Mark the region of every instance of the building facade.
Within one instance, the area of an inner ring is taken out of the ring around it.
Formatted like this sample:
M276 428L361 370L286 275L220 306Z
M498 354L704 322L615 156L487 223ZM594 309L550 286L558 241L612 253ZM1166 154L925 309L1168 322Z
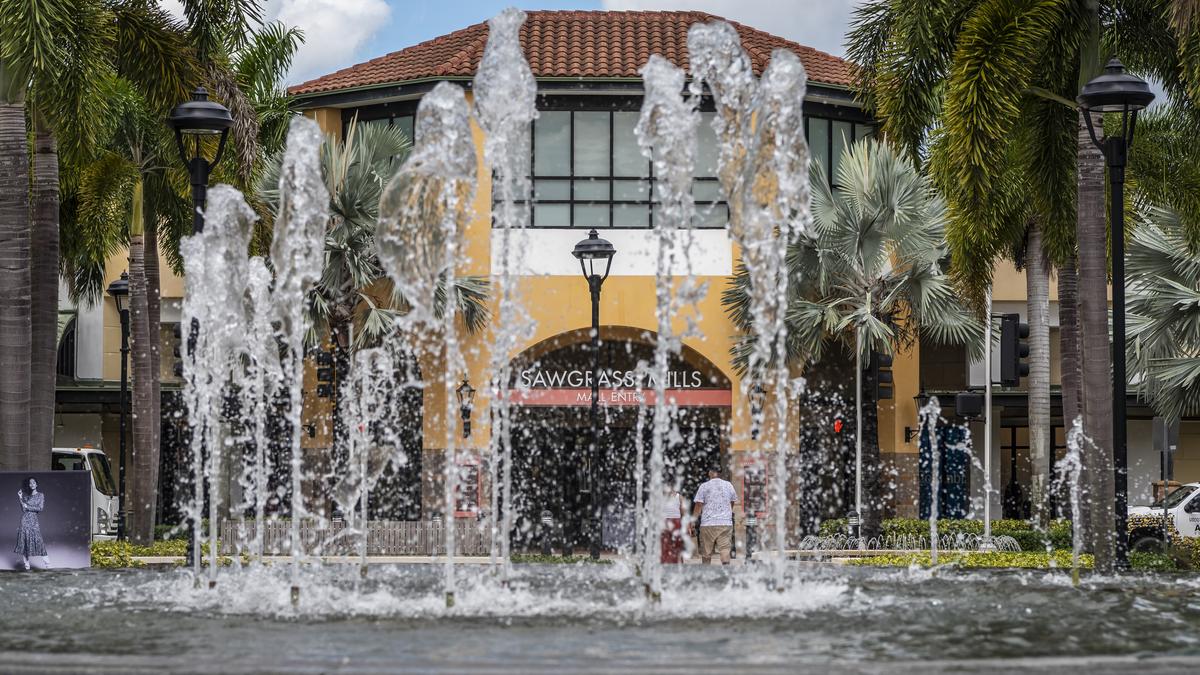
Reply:
M638 70L655 53L687 68L686 32L692 24L720 19L700 12L532 12L522 30L522 47L538 83L538 117L531 132L529 222L521 237L520 294L533 323L529 338L507 357L517 377L536 394L517 409L514 441L513 481L525 486L521 505L527 517L562 506L587 488L579 464L588 441L590 297L571 248L594 227L617 248L610 278L604 284L600 307L605 435L599 469L608 476L606 504L619 505L633 500L629 477L638 442L638 395L623 377L652 352L657 324L654 257L655 177L634 136L643 89ZM739 255L725 228L727 212L715 174L717 143L710 126L711 102L702 103L694 194L698 208L692 269L707 285L707 294L694 309L672 319L677 331L693 320L702 336L685 339L668 384L681 404L678 470L687 491L696 485L706 464L720 463L750 505L760 502L768 463L759 454L747 400L729 353L736 333L720 302ZM478 24L293 87L298 107L333 138L343 138L351 124L394 125L412 136L414 115L422 95L444 80L469 88L487 39L487 24ZM920 394L938 394L947 404L958 391L981 388L986 378L982 364L969 363L964 349L917 345L894 358L894 397L878 404L879 442L887 476L889 514L916 517L921 503L920 448L915 432ZM60 354L58 445L101 445L116 459L116 382L119 372L120 327L111 298L68 311ZM804 109L810 154L833 177L847 145L873 135L875 125L852 96L850 66L841 59L746 26L734 24L758 76L777 47L799 55L809 77ZM427 385L408 400L418 414L411 428L414 461L399 490L408 495L406 508L387 517L425 519L445 516L442 494L447 426L463 423L450 411L456 392L444 383L445 364L434 357L419 364ZM460 518L486 511L491 487L485 480L491 427L486 417L493 333L489 328L463 337L466 379L477 391L470 431L460 442L460 476L465 486L454 510ZM993 485L1030 484L1024 391L997 390L993 436ZM472 123L478 182L457 274L489 277L493 274L492 177L483 159L483 132ZM322 364L312 361L306 377L303 446L317 459L332 453L334 402L321 376ZM1130 442L1131 502L1147 499L1159 462L1149 447L1149 411L1131 405ZM827 410L815 419L796 419L796 473L812 470L812 458L804 459L806 439L852 444L853 431L834 418L854 419L848 410ZM167 398L176 382L169 357L176 347L182 282L163 264L163 375ZM995 310L1025 313L1025 279L1009 265L996 269ZM1186 422L1174 472L1178 480L1200 480L1200 423ZM164 457L181 451L174 405L164 400ZM964 463L960 482L966 494L980 495L984 477ZM1058 457L1065 437L1055 391L1055 441ZM1053 381L1057 388L1057 327L1052 332ZM848 378L839 393L853 401L852 358ZM843 484L854 467L841 462L835 483ZM110 280L124 270L123 256L109 264ZM1008 513L998 487L993 513ZM1051 322L1057 323L1056 298L1052 297ZM983 428L971 424L976 440Z

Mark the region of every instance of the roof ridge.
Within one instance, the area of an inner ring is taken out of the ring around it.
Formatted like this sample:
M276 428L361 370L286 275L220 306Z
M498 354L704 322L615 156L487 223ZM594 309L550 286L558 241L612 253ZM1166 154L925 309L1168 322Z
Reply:
M639 69L652 54L660 54L685 69L688 63L687 34L693 24L725 21L735 29L757 75L765 69L775 48L787 48L801 58L812 82L838 86L850 86L852 64L845 59L724 17L700 10L529 10L521 34L521 46L536 78L599 78L640 79ZM421 80L471 77L479 66L489 32L486 22L479 22L289 87L288 92L299 96L353 89L396 85Z

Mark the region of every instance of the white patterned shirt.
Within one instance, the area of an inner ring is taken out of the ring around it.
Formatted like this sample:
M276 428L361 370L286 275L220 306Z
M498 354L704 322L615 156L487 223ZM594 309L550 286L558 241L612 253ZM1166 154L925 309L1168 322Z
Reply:
M729 482L720 478L714 478L702 484L697 492L693 502L703 504L700 526L733 526L733 515L732 504L738 501L734 486Z

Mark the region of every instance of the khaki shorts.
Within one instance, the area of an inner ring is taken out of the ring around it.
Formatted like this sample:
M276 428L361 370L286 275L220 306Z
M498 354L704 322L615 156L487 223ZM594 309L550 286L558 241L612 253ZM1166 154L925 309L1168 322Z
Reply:
M727 554L731 551L733 527L729 525L720 525L716 526L700 526L699 531L699 544L701 557L705 559L711 558L714 553Z

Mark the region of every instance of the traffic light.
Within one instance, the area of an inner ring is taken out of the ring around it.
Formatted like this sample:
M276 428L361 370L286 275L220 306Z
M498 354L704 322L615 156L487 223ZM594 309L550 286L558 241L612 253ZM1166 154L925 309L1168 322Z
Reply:
M875 401L893 399L893 378L892 369L893 359L891 355L881 352L871 351L867 366L867 373L868 383L874 385Z
M1029 365L1022 360L1029 356L1029 347L1027 341L1029 334L1029 325L1020 322L1020 315L1013 313L1001 315L1000 374L1000 381L1003 386L1014 387L1019 385L1022 376L1027 376L1029 372Z
M317 378L316 395L321 398L331 398L333 394L334 376L334 362L332 353L325 350L317 350L314 357L317 368L316 373Z

